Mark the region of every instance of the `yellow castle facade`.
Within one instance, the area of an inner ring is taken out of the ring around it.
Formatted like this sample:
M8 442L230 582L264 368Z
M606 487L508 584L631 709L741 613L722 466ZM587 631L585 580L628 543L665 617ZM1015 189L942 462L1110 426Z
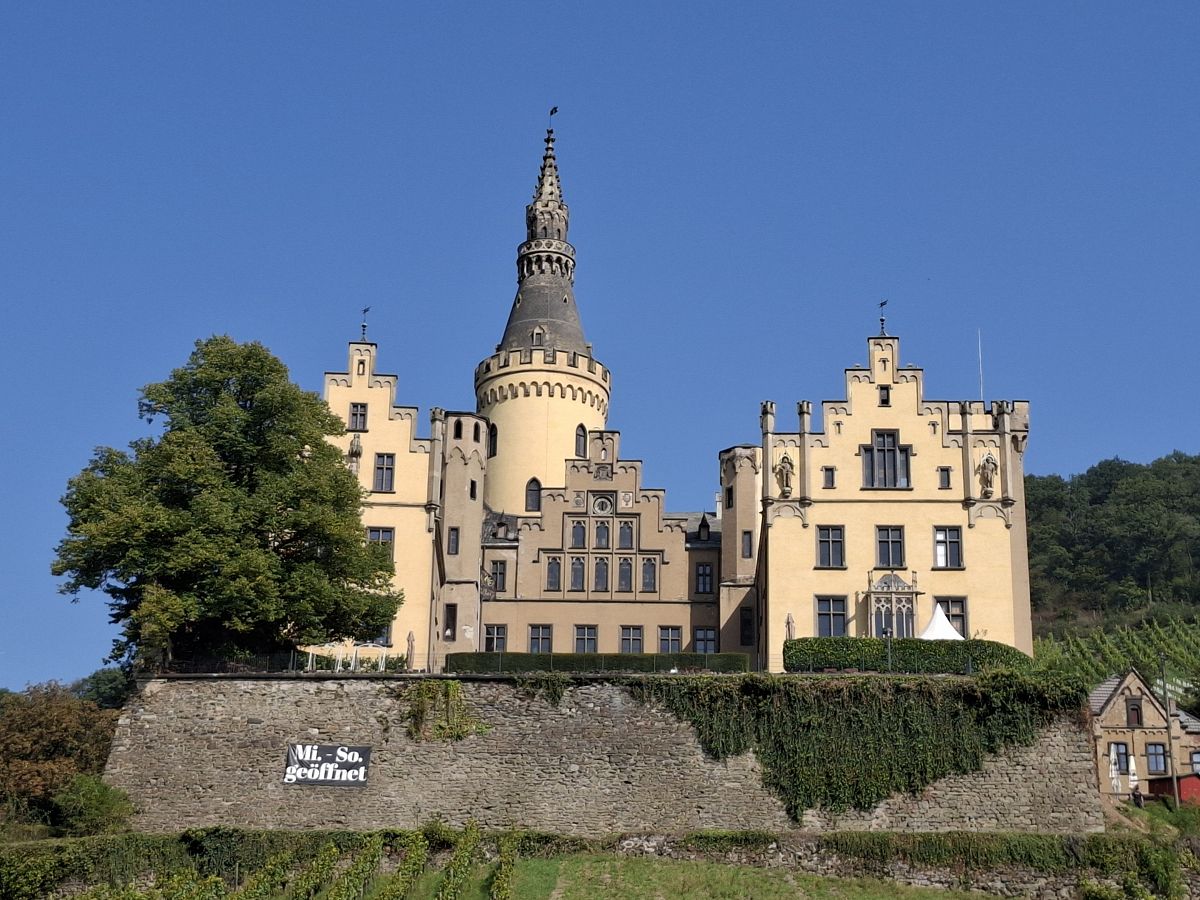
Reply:
M718 453L719 492L714 509L670 514L663 491L642 485L641 462L620 456L620 433L606 429L613 377L586 342L574 296L575 250L567 240L569 216L559 180L553 131L549 131L534 198L526 212L527 238L517 249L518 288L502 340L475 370L475 411L430 410L428 437L418 437L418 410L401 404L396 376L380 373L375 342L350 342L346 371L325 373L324 397L348 428L337 441L367 495L363 519L368 541L389 545L404 602L382 643L408 656L409 669L439 672L450 652L743 652L756 670L782 671L783 641L804 636L917 636L939 605L962 635L995 640L1033 652L1022 470L1029 415L1027 402L925 400L923 371L901 363L899 338L884 333L868 338L866 364L846 371L845 398L821 404L822 430L814 430L811 402L797 403L798 430L778 431L774 402L763 402L756 440Z

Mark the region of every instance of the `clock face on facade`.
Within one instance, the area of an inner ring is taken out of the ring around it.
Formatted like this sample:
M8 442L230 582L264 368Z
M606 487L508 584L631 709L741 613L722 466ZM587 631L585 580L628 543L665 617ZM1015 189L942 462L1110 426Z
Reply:
M613 499L607 496L598 496L593 499L592 504L592 510L594 514L605 515L613 512Z

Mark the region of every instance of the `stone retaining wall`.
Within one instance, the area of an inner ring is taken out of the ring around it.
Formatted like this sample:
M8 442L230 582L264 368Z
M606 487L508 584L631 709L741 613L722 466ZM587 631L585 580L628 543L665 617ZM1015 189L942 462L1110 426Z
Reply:
M684 832L702 829L758 829L781 833L796 830L777 798L762 786L758 762L752 753L718 762L704 755L692 727L664 710L640 704L619 686L594 682L570 688L558 706L524 696L511 681L461 681L465 706L487 729L459 741L415 741L407 734L409 680L364 677L290 678L175 677L148 681L122 712L104 778L129 793L136 807L135 828L154 832L220 824L266 828L409 828L437 817L455 826L474 818L484 828L524 828L586 836L633 832ZM1044 733L1034 745L991 758L979 773L942 779L915 797L893 797L869 812L838 816L808 813L803 829L1102 831L1103 823L1089 737L1079 724L1065 721ZM372 746L368 783L364 787L285 785L282 781L287 744L304 742Z

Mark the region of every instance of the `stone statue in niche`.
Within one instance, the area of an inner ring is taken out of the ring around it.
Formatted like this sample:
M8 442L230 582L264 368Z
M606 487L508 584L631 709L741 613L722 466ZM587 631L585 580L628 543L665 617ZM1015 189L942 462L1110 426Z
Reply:
M353 434L347 454L347 466L352 473L358 474L361 458L363 454L363 450L361 440L359 434Z
M978 469L981 493L981 498L988 499L993 496L995 487L995 479L998 472L998 463L993 454L989 451L980 463Z
M788 498L792 495L794 467L789 455L785 454L775 469L775 473L782 498Z
M794 640L796 636L796 626L795 621L791 613L789 612L786 618L786 622L785 627L787 640Z

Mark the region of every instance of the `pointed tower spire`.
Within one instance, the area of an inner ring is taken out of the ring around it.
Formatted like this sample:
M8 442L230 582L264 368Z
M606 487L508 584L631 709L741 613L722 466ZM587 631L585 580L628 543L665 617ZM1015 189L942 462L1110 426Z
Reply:
M517 248L518 289L503 337L497 348L513 350L539 347L583 353L588 352L573 294L575 250L568 242L569 210L563 199L556 158L554 130L549 128L545 140L546 147L532 201L526 208L527 240Z

